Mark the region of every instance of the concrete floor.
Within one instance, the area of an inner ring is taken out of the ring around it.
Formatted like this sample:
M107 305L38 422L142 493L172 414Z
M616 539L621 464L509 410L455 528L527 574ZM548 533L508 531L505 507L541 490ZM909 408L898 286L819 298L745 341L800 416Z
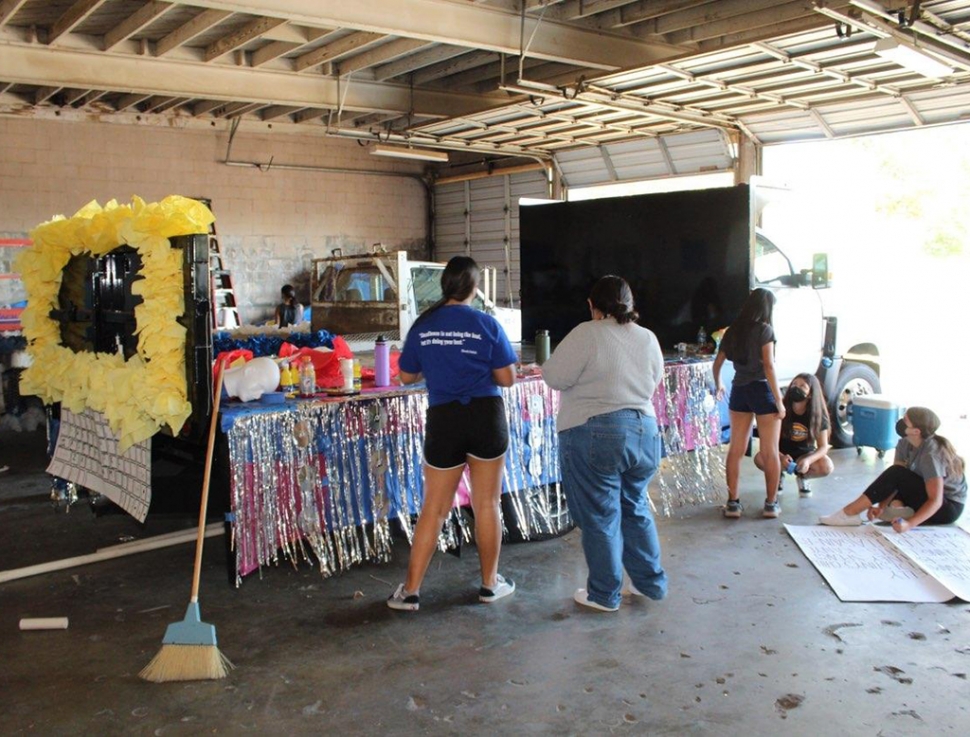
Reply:
M586 577L578 531L548 542L506 546L501 569L519 585L515 596L490 606L476 603L477 559L472 549L461 558L440 554L434 559L416 615L389 611L383 601L403 578L408 548L401 542L392 564L364 566L327 580L305 565L267 570L232 590L225 574L226 553L219 538L208 541L201 598L203 619L216 625L221 649L238 666L225 681L150 684L136 674L158 652L167 623L181 620L188 599L193 549L192 544L0 584L0 733L7 734L521 734L916 735L966 732L970 726L967 675L970 670L970 604L859 604L841 603L783 530L782 522L809 524L855 496L888 461L850 450L835 452L836 474L816 483L813 497L801 500L789 482L780 521L760 519L763 480L746 458L741 495L749 510L741 521L724 521L715 505L691 508L659 522L671 593L665 602L626 601L616 614L594 613L572 603L571 595ZM96 517L81 505L67 514L50 510L42 467L42 434L0 437L0 464L13 467L0 477L0 556L4 570L92 551L129 535L143 537L193 522L167 519L144 528L122 515ZM69 616L69 630L20 633L16 625L23 616Z

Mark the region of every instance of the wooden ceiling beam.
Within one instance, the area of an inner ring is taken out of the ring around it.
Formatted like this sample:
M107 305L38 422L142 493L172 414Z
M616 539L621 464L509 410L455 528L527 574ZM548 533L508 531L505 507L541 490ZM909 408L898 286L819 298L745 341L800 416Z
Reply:
M0 0L0 28L7 24L10 19L26 4L27 0Z
M648 41L616 35L606 38L596 30L529 15L523 21L520 14L463 2L443 2L439 0L370 0L363 2L348 0L176 0L181 4L284 18L301 25L350 28L363 32L420 39L501 53L518 53L522 37L529 39L529 55L549 61L557 61L610 71L641 66L678 55L682 52L656 39Z
M102 50L109 51L147 26L156 19L173 7L172 3L159 0L147 3L126 19L107 32L103 37L102 44Z
M431 48L405 57L398 60L379 65L374 68L375 79L382 81L413 72L456 57L469 52L464 48L452 45L438 44Z
M425 49L433 43L416 39L398 38L339 62L339 72L342 77L357 71L397 60L409 54Z
M296 58L294 65L295 71L302 72L358 50L362 50L383 40L386 36L380 34L357 32L308 52Z
M509 98L503 94L471 95L449 91L423 89L356 78L348 85L320 75L299 75L285 72L175 59L146 59L133 55L114 54L39 45L0 45L0 65L4 81L41 86L97 89L165 95L204 100L243 101L306 107L405 113L443 117L482 111L505 103Z
M287 23L285 19L266 17L261 17L253 20L240 28L210 44L205 50L203 57L204 61L210 62L247 44L261 37L271 30Z
M233 14L231 11L212 9L204 11L193 18L158 41L155 48L155 56L160 57L176 48L185 44L194 38L220 23Z
M87 18L102 5L107 1L105 0L77 0L57 19L48 32L47 43L52 44L60 37L70 32Z

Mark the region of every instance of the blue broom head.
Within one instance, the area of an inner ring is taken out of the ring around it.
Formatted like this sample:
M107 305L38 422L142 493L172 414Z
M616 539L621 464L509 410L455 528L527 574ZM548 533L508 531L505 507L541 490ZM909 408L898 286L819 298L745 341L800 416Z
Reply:
M214 625L201 621L200 610L198 602L191 602L188 606L183 621L171 624L167 628L163 640L163 645L188 645L217 646L216 629Z

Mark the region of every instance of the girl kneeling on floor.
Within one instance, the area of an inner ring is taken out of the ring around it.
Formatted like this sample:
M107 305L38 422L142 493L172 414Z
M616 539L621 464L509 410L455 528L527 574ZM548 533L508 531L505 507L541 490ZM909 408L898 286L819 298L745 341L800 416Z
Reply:
M784 397L785 416L782 422L779 446L780 464L782 471L794 463L799 492L803 497L811 494L809 479L827 476L834 470L834 464L828 456L829 449L830 419L819 380L810 373L800 373L792 380ZM766 466L760 450L753 459L759 469L764 470ZM779 490L783 487L780 479Z
M819 518L820 525L853 526L863 524L859 516L864 510L869 520L882 519L891 520L894 531L901 533L920 525L941 525L955 522L963 511L967 494L964 462L947 439L935 433L941 422L935 413L925 407L911 407L895 427L901 439L897 445L894 464L888 468L855 500L833 514Z

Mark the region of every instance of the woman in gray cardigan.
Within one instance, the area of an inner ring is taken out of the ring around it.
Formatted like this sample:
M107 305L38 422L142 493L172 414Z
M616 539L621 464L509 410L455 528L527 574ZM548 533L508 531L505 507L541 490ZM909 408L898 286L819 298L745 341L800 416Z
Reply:
M557 418L564 492L572 515L582 531L582 544L589 571L586 586L574 593L576 603L601 611L616 611L620 605L624 568L631 579L630 594L661 600L667 593L667 578L660 561L660 545L646 489L660 462L661 444L652 398L663 376L663 357L657 338L651 331L638 325L631 288L620 276L604 276L594 285L588 301L593 319L573 328L542 367L545 383L562 392L560 411Z

